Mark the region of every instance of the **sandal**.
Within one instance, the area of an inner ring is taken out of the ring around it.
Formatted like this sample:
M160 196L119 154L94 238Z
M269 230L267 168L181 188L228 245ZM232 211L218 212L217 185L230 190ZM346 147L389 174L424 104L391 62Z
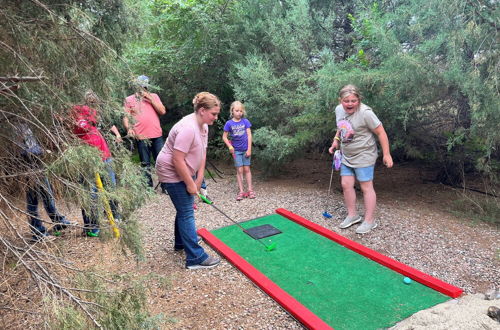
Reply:
M256 196L254 192L255 191L248 191L246 195L247 195L248 198L252 199L256 198Z
M238 201L244 200L242 199L246 197L245 194L246 193L241 192L239 193L238 194L236 198L237 202Z

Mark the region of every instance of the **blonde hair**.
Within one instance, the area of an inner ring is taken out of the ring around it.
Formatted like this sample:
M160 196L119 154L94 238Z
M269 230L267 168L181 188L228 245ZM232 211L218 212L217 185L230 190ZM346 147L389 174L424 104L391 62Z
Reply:
M193 100L194 111L197 112L200 108L211 109L218 106L220 107L221 106L221 102L218 98L218 97L208 92L201 92L197 94L196 95Z
M230 116L233 117L235 117L234 116L233 112L235 107L238 105L240 105L241 108L243 113L243 117L247 116L246 115L246 112L245 107L243 103L239 101L233 101L230 107Z
M99 98L95 92L90 89L85 92L84 97L85 102L87 105L99 103Z
M359 90L355 85L350 84L341 88L339 92L339 99L340 101L346 97L350 95L355 95L360 101L362 100L362 96Z

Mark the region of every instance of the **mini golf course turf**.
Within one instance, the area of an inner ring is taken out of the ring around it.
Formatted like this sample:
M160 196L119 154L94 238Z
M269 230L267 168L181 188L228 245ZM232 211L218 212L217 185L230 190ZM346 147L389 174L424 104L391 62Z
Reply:
M305 307L327 325L336 329L379 329L389 327L417 312L448 300L449 297L414 280L408 285L403 282L403 275L363 256L321 235L278 214L271 215L240 223L244 229L269 224L283 232L260 240L265 244L276 243L276 249L268 252L264 246L245 233L238 226L233 225L211 231L216 240L212 239L203 228L199 233L213 246L217 249L217 239L231 249L243 259Z

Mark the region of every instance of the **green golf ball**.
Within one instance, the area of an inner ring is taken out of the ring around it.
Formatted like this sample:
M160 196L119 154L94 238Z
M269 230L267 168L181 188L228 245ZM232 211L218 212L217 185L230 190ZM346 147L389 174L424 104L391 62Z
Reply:
M413 281L408 277L404 277L403 281L405 284L409 284Z

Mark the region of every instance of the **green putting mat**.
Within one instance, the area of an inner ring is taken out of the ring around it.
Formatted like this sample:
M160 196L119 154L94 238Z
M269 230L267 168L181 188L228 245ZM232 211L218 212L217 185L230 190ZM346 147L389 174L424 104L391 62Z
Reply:
M210 231L213 235L223 242L276 284L328 324L336 329L380 329L387 328L421 310L449 300L449 297L415 281L408 285L403 283L404 276L354 252L280 215L275 214L241 223L245 229L267 224L277 227L282 233L259 240L265 244L277 243L274 251L266 251L265 247L245 233L238 226L234 225Z

